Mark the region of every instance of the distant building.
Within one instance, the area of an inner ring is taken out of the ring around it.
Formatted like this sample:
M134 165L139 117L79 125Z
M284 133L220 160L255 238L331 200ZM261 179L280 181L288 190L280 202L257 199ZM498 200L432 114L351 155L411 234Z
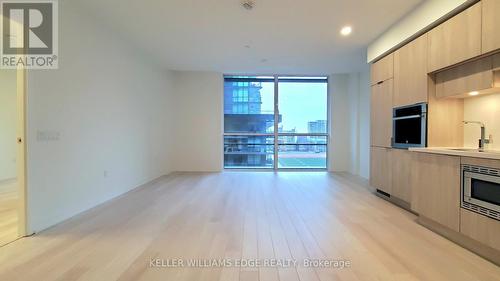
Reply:
M272 132L274 124L274 113L263 114L262 109L261 89L262 89L261 83L257 82L224 82L224 122L225 132L244 133L261 133ZM274 142L272 137L258 136L226 136L224 142L224 162L226 167L271 167L273 162L273 148Z
M272 133L274 130L274 112L263 112L262 107L262 84L258 82L225 81L224 86L224 133ZM269 168L273 166L274 148L274 136L255 136L239 135L227 136L224 137L224 163L225 167L265 167ZM280 136L279 141L279 152L316 153L326 152L325 137L317 136L292 136ZM308 133L312 134L327 133L327 120L315 120L307 123ZM297 134L296 129L284 130L281 125L278 130L279 133ZM278 115L278 124L281 123L282 116Z
M322 134L329 132L327 130L327 120L315 120L317 121L312 121L308 122L308 133L315 134L323 133ZM317 136L309 136L309 143L314 144L325 144L325 137ZM310 146L310 150L311 150L317 153L322 152L326 152L326 146L324 145L313 145L315 146Z
M327 131L327 121L325 120L315 120L317 121L312 121L308 122L308 133L326 133Z
M224 114L261 114L261 107L262 103L260 90L262 89L261 83L255 82L225 82L224 85L224 91L225 95L224 104Z
M298 148L294 145L289 145L292 144L296 144L297 142L297 136L290 135L286 135L284 136L280 136L279 141L280 144L289 144L287 145L282 145L278 148L280 152L289 151L297 151ZM283 130L282 126L280 126L278 131L280 132L278 133L284 133L295 134L296 132L296 128L289 130Z

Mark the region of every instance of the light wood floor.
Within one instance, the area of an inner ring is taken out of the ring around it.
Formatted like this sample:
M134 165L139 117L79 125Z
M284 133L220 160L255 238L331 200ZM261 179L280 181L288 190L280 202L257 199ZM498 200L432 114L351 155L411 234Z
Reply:
M10 180L6 181L0 181L0 246L10 242L18 238L18 195L16 181L14 180Z
M414 216L375 196L364 187L364 183L344 174L312 173L228 173L215 174L177 174L157 181L30 238L25 238L0 248L0 280L230 280L279 280L284 281L333 280L500 280L500 268L417 224ZM306 258L321 259L343 259L351 261L352 265L347 269L294 267L282 268L219 268L156 268L150 267L150 258L171 259L235 258L254 259L281 258L302 260Z

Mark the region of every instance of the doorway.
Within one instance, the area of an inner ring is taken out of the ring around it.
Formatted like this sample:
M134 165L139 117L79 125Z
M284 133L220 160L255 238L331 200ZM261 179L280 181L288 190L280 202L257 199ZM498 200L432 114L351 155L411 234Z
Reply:
M277 75L269 76L233 76L225 75L224 83L224 169L233 169L288 170L294 169L307 170L326 170L328 161L329 120L328 103L328 77L292 76Z
M25 184L24 175L25 168L24 123L24 70L19 70L1 69L0 72L0 246L7 244L25 235L25 195L24 188Z

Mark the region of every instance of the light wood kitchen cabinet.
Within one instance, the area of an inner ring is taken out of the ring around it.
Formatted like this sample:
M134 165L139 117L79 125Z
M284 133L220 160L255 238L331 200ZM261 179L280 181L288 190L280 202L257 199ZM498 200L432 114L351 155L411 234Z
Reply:
M435 75L429 77L429 97L427 119L427 146L432 147L464 147L464 126L463 122L464 118L464 99L457 99L453 98L445 99L437 99L436 96Z
M493 70L496 71L500 71L500 53L499 53L495 55L493 55Z
M487 53L493 51L500 48L500 10L500 1L496 0L482 0L482 54Z
M418 38L394 52L394 92L393 103L395 107L409 105L417 103L426 102L428 98L427 93L428 80L427 73L427 33Z
M482 243L490 247L500 251L500 221L495 220L479 214L470 211L465 209L461 209L461 215L460 232L466 236Z
M473 61L436 73L436 97L440 98L456 96L462 96L472 91L479 91L492 88L494 83L494 77L492 69L493 67L493 57L488 57Z
M394 70L394 57L393 53L391 53L383 58L376 62L371 65L371 85L374 85L383 81L393 78Z
M495 169L500 169L500 160L471 157L461 157L461 164L464 165L470 165L487 167Z
M418 153L414 152L412 156L411 191L412 193L411 208L421 216L429 219L457 232L459 231L460 219L460 157L434 154L428 153Z
M481 55L481 25L482 21L481 16L481 1L474 5L464 11L441 24L428 32L428 71L432 72L459 63L477 56Z
M500 53L496 53L498 54L493 55L493 67L492 65L493 71L493 87L496 88L500 88Z
M411 174L412 160L411 156L412 152L404 149L392 149L391 152L392 170L392 174L391 195L400 199L408 203L412 202L411 201L411 185L410 178Z
M393 87L393 78L372 86L371 91L371 146L387 147L391 147L392 127L392 109Z
M391 194L392 178L392 166L391 161L392 157L391 153L391 149L387 148L377 147L372 147L371 150L370 180L370 185L386 193Z

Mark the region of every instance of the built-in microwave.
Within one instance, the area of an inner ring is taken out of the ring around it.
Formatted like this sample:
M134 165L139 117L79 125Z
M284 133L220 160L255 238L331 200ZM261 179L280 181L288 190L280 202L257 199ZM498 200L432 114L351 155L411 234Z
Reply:
M393 126L392 147L398 148L421 147L426 147L427 143L427 103L420 103L408 106L393 108Z
M461 206L465 209L499 220L500 220L500 170L491 168L471 165L462 165L462 201Z

